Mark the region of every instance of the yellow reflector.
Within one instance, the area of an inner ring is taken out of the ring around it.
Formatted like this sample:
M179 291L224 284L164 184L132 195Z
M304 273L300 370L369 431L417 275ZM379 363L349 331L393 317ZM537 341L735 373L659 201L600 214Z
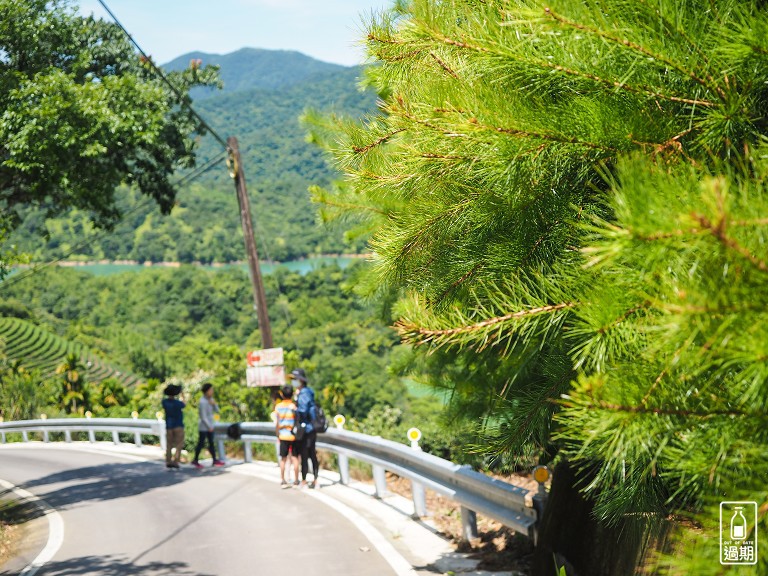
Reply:
M539 483L543 483L547 481L550 477L550 473L549 469L545 466L537 466L533 471L533 476L535 480Z

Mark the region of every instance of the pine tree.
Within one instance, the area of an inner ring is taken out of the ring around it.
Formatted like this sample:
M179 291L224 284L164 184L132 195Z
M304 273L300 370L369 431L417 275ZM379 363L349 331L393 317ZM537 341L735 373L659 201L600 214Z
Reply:
M768 412L768 337L765 318L768 271L766 252L768 148L768 12L763 1L593 0L410 0L368 22L366 83L379 90L381 114L358 121L307 114L314 140L329 150L345 178L331 189L313 189L325 219L344 221L352 233L369 234L373 255L365 294L390 300L397 296L397 330L424 355L423 365L454 391L454 412L482 416L492 450L523 455L557 453L556 459L570 464L600 526L620 528L635 550L663 527L676 539L674 558L645 559L646 565L699 574L720 573L715 515L718 500L756 500L761 507L761 531L768 527ZM582 573L622 573L603 559L582 561ZM768 555L762 551L760 573L766 573Z

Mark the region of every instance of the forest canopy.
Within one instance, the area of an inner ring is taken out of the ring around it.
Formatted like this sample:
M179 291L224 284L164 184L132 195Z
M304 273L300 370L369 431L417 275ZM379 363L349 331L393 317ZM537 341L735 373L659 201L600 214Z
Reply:
M150 61L140 56L120 28L111 23L77 15L74 5L67 0L0 0L0 168L0 242L20 221L23 211L33 206L42 208L50 217L74 207L85 211L98 226L112 226L120 217L115 192L120 184L136 185L142 193L154 199L166 214L174 204L177 192L170 179L177 169L194 167L196 143L192 135L205 133L205 128L186 106L190 87L217 85L216 68L190 68L167 75L172 88L160 78ZM7 269L6 257L0 258L0 271ZM3 248L12 258L13 248Z

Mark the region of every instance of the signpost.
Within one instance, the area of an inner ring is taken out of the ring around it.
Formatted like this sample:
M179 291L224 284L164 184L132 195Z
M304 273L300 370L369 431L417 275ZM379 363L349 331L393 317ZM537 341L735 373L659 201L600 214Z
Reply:
M270 349L273 345L271 330L267 308L266 300L253 229L250 206L237 138L229 137L227 143L230 155L231 175L234 180L239 202L244 239L254 294L254 300L262 342L261 344Z
M282 348L271 348L267 349L257 350L248 353L247 357L246 382L248 387L266 387L281 386L285 384L285 378L284 357Z

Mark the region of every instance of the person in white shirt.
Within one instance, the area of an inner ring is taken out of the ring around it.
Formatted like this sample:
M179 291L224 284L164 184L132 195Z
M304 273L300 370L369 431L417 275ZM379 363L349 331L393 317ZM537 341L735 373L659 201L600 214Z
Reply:
M223 466L226 464L217 458L215 450L214 437L214 413L219 413L219 408L213 397L213 384L207 383L202 386L202 396L199 403L199 422L198 426L199 436L192 465L199 469L204 467L199 463L199 456L206 441L213 460L213 466Z

